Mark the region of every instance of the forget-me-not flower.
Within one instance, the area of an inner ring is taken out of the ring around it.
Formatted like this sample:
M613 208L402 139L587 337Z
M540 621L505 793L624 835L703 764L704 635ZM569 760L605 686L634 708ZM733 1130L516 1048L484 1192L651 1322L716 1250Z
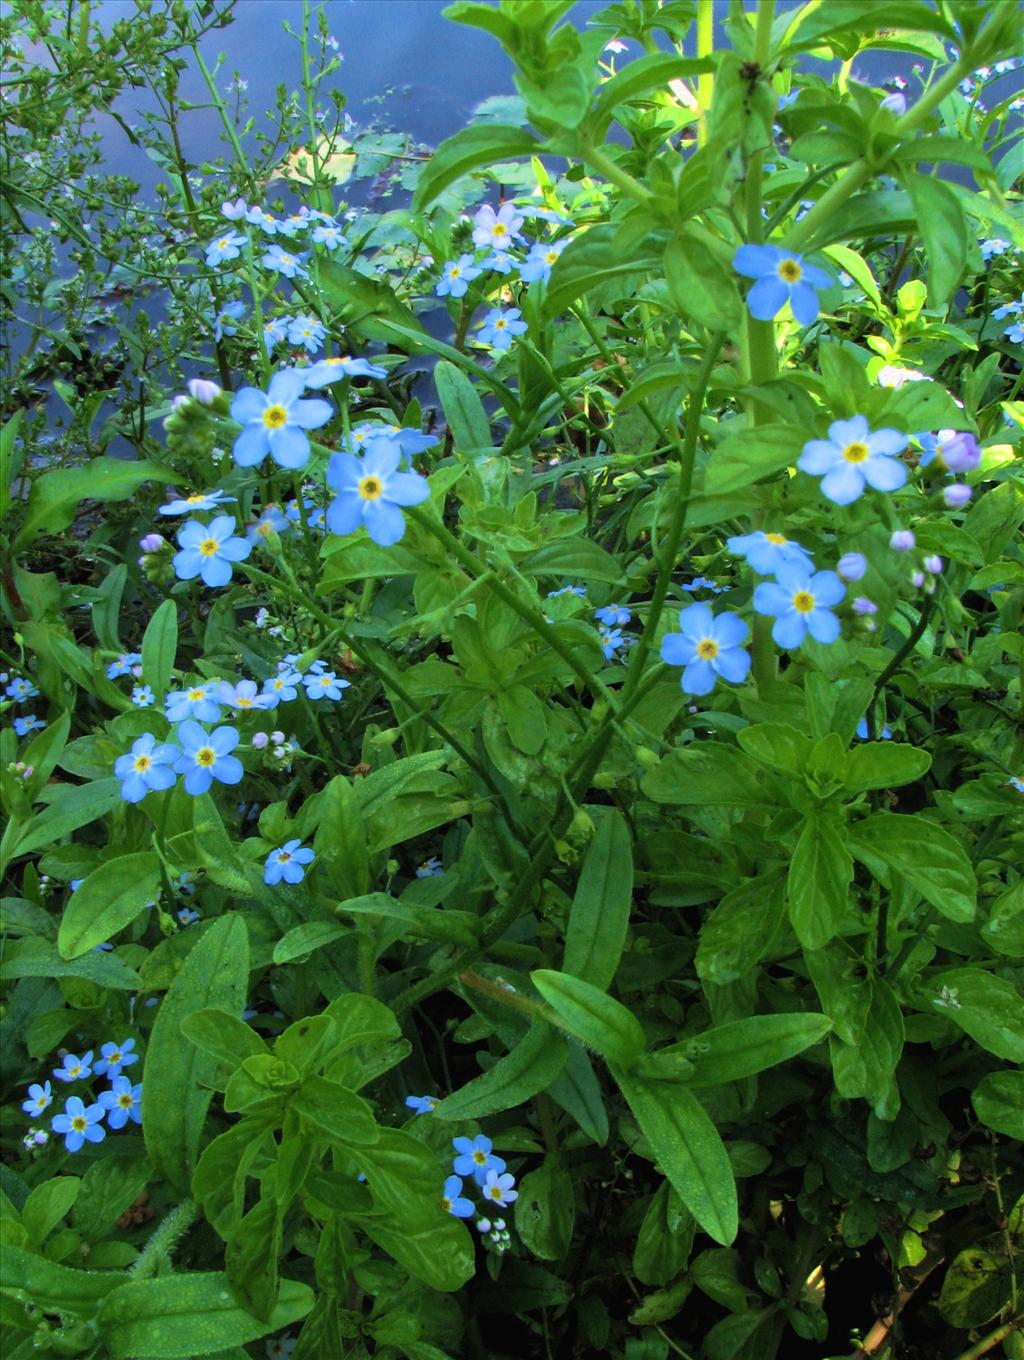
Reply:
M65 1148L72 1153L79 1151L85 1141L97 1143L103 1140L106 1132L102 1125L104 1107L97 1103L87 1107L79 1097L73 1096L66 1100L64 1113L55 1116L51 1121L51 1128L54 1132L65 1135Z
M484 1198L502 1207L512 1202L518 1198L518 1192L512 1188L514 1184L514 1176L510 1173L501 1173L491 1169L486 1174L482 1187L482 1193Z
M330 252L347 243L347 239L338 225L332 222L318 222L311 233L311 242L324 245Z
M821 270L805 263L802 257L773 245L746 244L738 248L733 259L733 267L738 273L756 280L747 297L747 305L754 318L764 321L772 320L789 301L796 321L805 326L812 324L819 312L816 289L829 286L831 279Z
M302 682L306 689L307 698L312 701L326 698L332 700L340 700L342 696L342 690L351 686L350 682L342 678L337 677L333 671L323 671L315 672L311 670L303 678Z
M222 262L232 260L238 257L246 242L246 238L235 232L228 232L220 237L216 238L205 247L207 265L212 267Z
M178 727L177 736L182 748L175 766L176 773L183 774L185 789L190 795L197 796L207 792L214 780L231 785L240 783L244 772L241 762L230 753L239 742L239 733L235 728L228 726L218 728L209 734L195 721L187 720Z
M753 604L757 614L776 617L772 629L772 637L779 646L790 649L799 647L808 632L814 640L826 644L834 643L840 632L839 620L830 610L844 598L846 588L834 571L823 571L812 574L808 568L799 564L786 564L779 567L776 582L762 582L755 588Z
M135 1124L142 1124L141 1107L142 1084L133 1085L127 1076L114 1076L109 1090L101 1093L98 1097L98 1103L107 1114L107 1123L111 1129L116 1130L123 1128L130 1118Z
M290 344L303 347L309 354L316 354L322 347L326 332L322 323L317 318L303 314L292 318L288 326L287 338Z
M206 525L196 520L188 520L176 534L181 550L174 555L172 561L177 577L188 580L199 576L207 586L212 588L225 586L230 582L234 563L242 561L250 555L253 545L241 537L235 536L235 519L229 515L219 515Z
M531 248L526 260L520 267L520 276L523 282L529 283L548 280L553 266L567 243L566 239L561 241L546 243L537 242Z
M122 1068L129 1066L138 1061L139 1055L133 1052L135 1043L134 1039L130 1037L119 1044L108 1042L101 1045L101 1056L94 1066L95 1072L99 1075L105 1075L111 1079L121 1074Z
M276 675L265 679L263 683L264 693L273 697L276 703L283 702L291 702L297 698L297 685L302 682L302 677L298 671L291 667L287 667Z
M19 703L24 702L33 697L38 697L39 691L31 680L21 677L15 677L7 686L5 692L8 697Z
M267 347L268 351L280 344L286 339L290 319L286 317L277 317L266 321L263 325L263 332L264 342Z
M863 578L867 570L867 561L863 553L851 552L842 556L837 564L837 572L842 579L848 582L858 581Z
M493 1145L492 1140L481 1134L473 1138L463 1137L453 1138L452 1143L457 1154L453 1162L453 1170L460 1177L472 1176L479 1185L483 1185L490 1170L499 1173L505 1171L506 1163L492 1151Z
M45 1111L52 1102L53 1098L50 1080L42 1084L34 1083L28 1087L28 1099L22 1103L22 1110L29 1115L38 1115Z
M256 520L246 525L245 532L246 537L250 542L255 543L266 539L271 532L280 535L290 530L292 526L289 520L278 505L273 502L265 506Z
M364 523L371 539L380 546L393 546L405 533L405 521L400 508L417 505L429 498L430 490L427 480L415 472L398 472L402 451L389 440L374 440L368 443L365 456L359 459L348 453L336 453L329 459L326 481L337 494L327 510L327 526L333 534L342 535L353 533Z
M259 694L256 682L249 680L243 680L234 685L227 681L220 682L216 692L218 702L239 712L273 709L277 704L277 698L269 694Z
M889 492L902 488L907 479L907 468L894 457L907 447L908 437L894 429L887 428L871 432L866 417L857 415L850 419L835 421L829 427L827 440L816 439L806 442L796 466L808 474L822 477L821 493L833 503L845 506L860 498L867 485L878 491Z
M940 468L955 474L970 471L979 466L981 459L981 450L974 436L968 432L958 432L951 429L944 429L935 434L924 432L915 436L923 449L919 462L920 467L928 467L935 461Z
M166 790L175 784L175 775L172 763L180 755L177 747L169 743L157 743L155 736L146 732L134 742L130 751L120 756L115 762L114 773L122 782L121 795L123 800L130 803L138 803L151 791Z
M490 310L481 324L477 338L483 343L490 344L494 349L503 351L508 349L511 345L513 337L525 333L528 325L520 319L521 313L519 308L504 309L497 307Z
M13 722L14 730L17 736L23 737L35 730L45 728L46 724L44 720L33 714L28 714L21 717L16 717Z
M505 249L516 239L522 239L520 230L524 220L515 206L510 203L504 203L496 214L490 205L483 205L477 212L474 219L473 241L477 246Z
M265 863L264 883L274 885L283 881L289 884L296 884L302 881L305 876L305 866L312 862L314 855L313 849L303 846L298 838L289 841L279 848L271 852Z
M740 645L746 640L748 627L736 614L724 613L715 618L709 605L696 603L683 610L679 616L680 632L666 634L661 643L661 659L668 664L684 667L681 679L681 689L698 697L710 693L719 677L733 684L739 684L747 677L751 663L750 654Z
M268 454L281 466L295 470L306 465L310 454L310 445L306 431L319 428L331 418L332 411L329 403L320 398L300 400L301 394L307 384L307 372L294 368L283 368L273 376L266 394L254 387L245 387L238 392L231 405L231 417L244 426L233 446L234 459L242 466L254 466Z
M153 705L155 701L155 696L150 685L145 684L133 688L131 696L131 701L137 708L145 708Z
M415 1115L431 1114L439 1102L438 1098L430 1096L418 1096L410 1095L405 1098L405 1104L408 1108L412 1109Z
M628 646L630 640L623 636L621 629L617 628L609 628L600 631L599 638L603 655L606 660L613 660L621 649Z
M61 1067L54 1069L52 1075L61 1081L68 1082L79 1080L85 1080L92 1075L92 1067L93 1051L91 1050L80 1057L72 1053L66 1053L63 1058Z
M212 698L213 682L205 682L181 691L169 692L165 699L165 716L170 723L177 724L190 718L205 722L215 722L221 717L221 706Z
M459 258L445 265L435 291L438 296L450 296L454 298L461 298L466 294L469 282L480 276L482 269L474 263L473 256L469 254L462 254Z
M375 365L367 359L348 356L330 356L303 370L306 388L317 390L342 379L358 377L383 378L387 377L387 370L379 365Z
M214 322L214 341L219 341L226 336L234 336L237 332L237 327L233 324L245 314L245 304L240 301L235 301L228 304L216 314Z
M744 558L754 571L764 575L773 575L781 564L794 562L811 566L811 554L800 545L781 534L757 530L747 534L728 537L727 544L729 551Z
M595 616L598 621L610 628L628 625L632 617L631 611L625 606L617 604L609 604L595 610Z
M213 510L226 503L234 503L235 499L219 489L210 492L193 494L186 497L173 499L166 504L158 508L158 513L165 516L175 516Z
M462 1196L462 1179L456 1175L451 1175L445 1181L441 1204L442 1210L458 1218L466 1218L472 1216L474 1212L474 1206L470 1200Z
M276 270L287 278L306 277L306 272L300 256L284 249L279 245L275 243L270 245L261 259L260 263L267 268Z

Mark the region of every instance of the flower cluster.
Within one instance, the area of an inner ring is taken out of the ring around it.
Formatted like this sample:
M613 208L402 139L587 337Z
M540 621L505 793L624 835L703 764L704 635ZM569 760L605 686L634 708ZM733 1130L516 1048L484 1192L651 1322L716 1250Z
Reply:
M88 1105L77 1094L66 1099L64 1112L51 1118L51 1130L64 1136L66 1149L74 1154L87 1142L100 1142L105 1137L104 1118L109 1129L120 1130L129 1120L140 1125L142 1084L134 1084L122 1071L139 1060L139 1055L133 1052L134 1040L130 1038L120 1043L108 1042L101 1046L99 1059L95 1060L92 1049L81 1057L65 1052L61 1065L53 1070L52 1077L65 1083L88 1080L94 1076L106 1076L110 1084L108 1089L99 1093L95 1102ZM49 1108L54 1099L51 1082L31 1084L21 1109L31 1116L39 1116ZM48 1139L33 1128L25 1138L25 1145L42 1146Z
M131 750L118 758L114 766L114 773L122 782L121 795L124 801L134 803L142 801L150 791L166 790L174 785L179 774L183 776L186 793L196 797L207 792L215 780L230 785L239 783L244 772L241 762L231 754L240 739L234 727L220 727L209 733L197 722L189 718L177 727L178 745L169 742L159 743L151 733L145 733L133 743Z
M463 1191L465 1181L469 1180L469 1189L476 1191L488 1206L503 1208L518 1198L513 1175L506 1171L506 1163L494 1153L492 1140L481 1134L471 1139L467 1137L457 1137L452 1140L455 1156L453 1160L453 1172L444 1182L441 1205L445 1212L459 1218L469 1218L477 1212L473 1202ZM482 1217L476 1225L481 1232L492 1231L491 1223ZM495 1243L503 1250L506 1241L501 1240L501 1229Z

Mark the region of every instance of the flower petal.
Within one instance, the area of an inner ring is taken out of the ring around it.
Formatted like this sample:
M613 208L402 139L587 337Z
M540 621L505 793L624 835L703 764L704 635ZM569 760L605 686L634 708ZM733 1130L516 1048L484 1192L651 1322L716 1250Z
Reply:
M866 442L869 435L869 426L866 418L860 414L850 418L833 422L829 427L828 433L831 440L838 444L841 449L851 442Z
M705 603L696 603L682 610L679 617L679 627L683 634L692 639L698 639L708 636L712 633L714 622L712 610Z
M660 657L666 664L678 666L686 666L693 660L696 654L696 647L693 639L685 636L681 633L675 632L667 635L662 639Z
M773 274L783 252L776 247L752 244L744 244L737 249L732 262L735 271L745 276L756 279L769 274Z
M352 490L338 495L326 510L326 522L331 533L342 536L354 533L359 528L363 518L363 508L366 503ZM338 457L347 457L347 455L338 455Z
M759 278L748 293L747 304L752 315L759 320L770 321L782 310L789 296L789 287L774 275Z
M835 504L845 506L856 500L863 494L865 487L863 465L856 466L848 463L839 463L823 477L821 484L821 493Z
M405 531L405 521L398 507L382 500L367 503L364 512L364 521L371 538L380 546L392 546L401 539Z
M225 586L230 582L232 575L231 563L219 556L204 558L200 571L200 575L204 583L211 588L217 588Z
M279 466L295 470L305 466L310 457L310 445L307 435L300 429L288 424L269 432L268 441L271 457Z
M745 680L751 666L751 656L745 649L738 647L732 647L720 652L714 664L718 674L728 682L737 684Z
M255 465L265 457L269 447L268 438L269 432L263 422L259 420L248 423L235 440L232 451L236 462L241 466L247 467Z
M302 370L292 367L281 368L272 378L268 388L268 396L269 404L279 404L287 407L299 397L305 388L305 374Z
M404 506L418 505L429 498L430 488L426 478L416 473L393 473L387 480L385 492L388 501L395 505Z
M830 440L817 439L806 442L796 465L801 470L811 475L822 475L831 469L841 456L841 446Z
M811 636L817 641L824 644L831 644L838 638L840 631L840 624L838 618L833 614L823 609L814 609L807 617L807 629Z
M779 646L789 649L798 648L803 641L806 631L806 617L793 610L779 617L772 628L772 637Z
M802 326L810 326L818 316L819 308L818 299L813 287L802 279L792 287L790 293L790 302L794 317Z
M899 454L907 448L909 441L908 436L894 429L884 428L869 434L865 441L871 454L890 455Z
M289 411L289 424L294 425L306 430L318 428L326 423L332 417L333 409L328 401L321 399L307 399L294 402Z
M241 424L245 424L252 421L261 421L262 415L269 403L266 394L254 387L244 387L233 398L230 409L231 418Z
M684 669L681 679L681 687L687 692L696 696L701 696L710 693L716 682L717 677L710 663L702 658L692 662Z

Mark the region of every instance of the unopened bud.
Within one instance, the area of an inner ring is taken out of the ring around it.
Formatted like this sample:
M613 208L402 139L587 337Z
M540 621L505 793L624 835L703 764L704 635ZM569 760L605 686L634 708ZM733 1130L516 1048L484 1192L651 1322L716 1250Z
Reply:
M189 392L194 400L204 406L211 406L216 399L221 395L222 390L218 384L209 380L201 379L190 379L187 385Z
M897 530L890 536L890 547L896 551L908 551L914 548L916 541L914 533L909 530Z
M269 743L269 738L267 734L262 732L258 732L253 735L251 744L254 750L262 750L266 748Z
M971 487L963 483L954 483L943 490L943 500L947 508L954 509L961 509L969 503L973 495L973 491Z

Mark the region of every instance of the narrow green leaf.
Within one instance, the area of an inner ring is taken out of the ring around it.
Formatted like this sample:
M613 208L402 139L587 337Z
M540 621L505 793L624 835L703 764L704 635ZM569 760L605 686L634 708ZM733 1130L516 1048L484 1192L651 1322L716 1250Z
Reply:
M880 812L850 827L848 834L848 844L854 855L883 883L887 882L886 870L894 870L903 875L931 906L952 921L970 922L975 916L977 888L974 872L967 854L956 839L936 823L919 816Z
M453 437L455 449L462 452L487 448L492 442L489 422L485 409L475 388L463 371L445 359L435 365L433 376L446 421Z
M849 888L853 874L852 859L841 830L825 817L813 813L805 822L790 863L787 886L790 921L801 944L808 949L820 949L839 933L848 907Z
M557 1015L566 1030L611 1061L628 1066L638 1058L645 1045L644 1032L639 1022L627 1008L590 983L558 971L544 969L531 972L531 979L543 998Z
M511 1051L501 1058L489 1069L440 1102L433 1111L433 1118L445 1120L475 1119L517 1107L549 1086L559 1075L565 1065L568 1051L564 1039L547 1024L537 1020Z
M601 816L585 856L566 930L563 970L603 990L608 988L614 978L624 946L632 902L633 866L631 840L624 818L614 809Z
M412 212L421 212L451 184L464 175L497 162L529 157L542 145L537 137L523 128L496 124L475 124L461 130L441 143L420 174L412 206Z
M909 171L906 179L916 211L919 230L924 243L928 264L928 292L932 306L945 307L958 286L966 265L968 229L965 213L955 189L941 180Z
M143 681L150 686L159 698L167 689L175 664L178 641L177 601L168 598L158 607L146 628L141 648L143 675Z
M726 1023L703 1032L691 1040L685 1040L665 1050L658 1050L654 1057L678 1051L694 1063L696 1071L685 1079L690 1088L702 1088L742 1079L784 1062L822 1040L832 1027L828 1016L796 1012L771 1015L761 1015Z
M160 891L160 860L153 851L142 851L108 860L90 873L71 896L64 910L58 933L58 949L65 959L75 959L95 948L129 925L143 911L158 899Z

